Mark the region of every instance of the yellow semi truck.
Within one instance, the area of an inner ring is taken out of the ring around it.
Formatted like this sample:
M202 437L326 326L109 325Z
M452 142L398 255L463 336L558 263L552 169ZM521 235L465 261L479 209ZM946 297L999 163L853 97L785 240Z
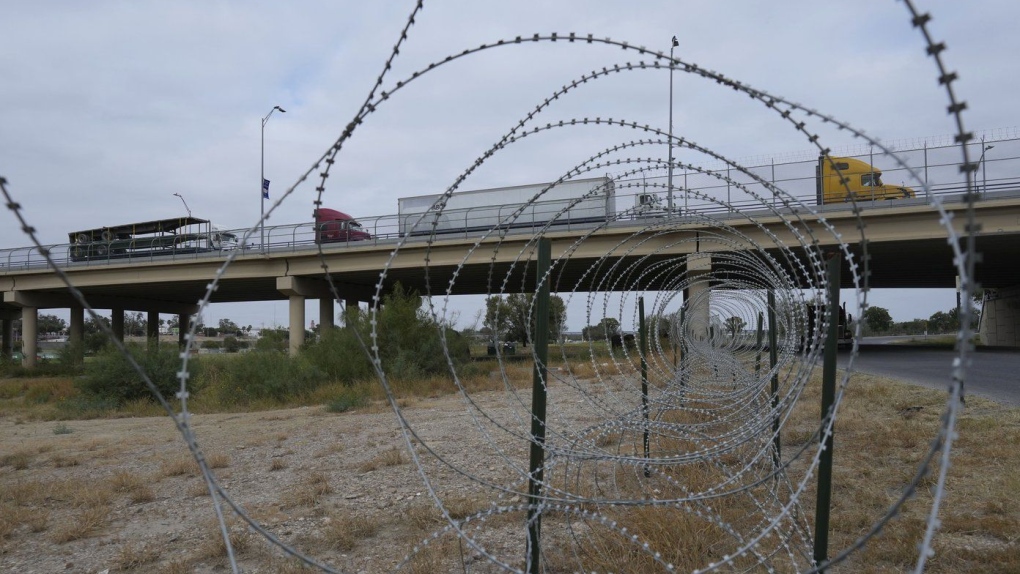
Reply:
M821 155L816 168L816 198L819 205L855 201L873 201L915 198L915 193L913 188L883 184L881 180L882 172L865 162L853 158L843 157L833 157Z

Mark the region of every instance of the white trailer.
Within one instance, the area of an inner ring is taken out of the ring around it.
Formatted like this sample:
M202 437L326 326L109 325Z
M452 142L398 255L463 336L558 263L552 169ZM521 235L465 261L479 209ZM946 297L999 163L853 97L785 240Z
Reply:
M547 183L459 192L451 195L442 209L436 204L442 194L418 196L398 199L398 210L401 234L426 235L433 233L433 224L436 234L482 231L497 228L539 228L551 221L556 226L607 221L616 214L615 189L612 178L602 177L567 181L552 187Z

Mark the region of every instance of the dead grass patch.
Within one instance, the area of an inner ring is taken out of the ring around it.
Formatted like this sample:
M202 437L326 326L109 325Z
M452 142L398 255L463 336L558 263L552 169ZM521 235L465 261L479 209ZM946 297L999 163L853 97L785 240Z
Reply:
M358 468L360 472L370 472L382 468L399 465L406 462L403 451L404 450L394 447L381 453L375 457L362 463Z
M333 493L333 488L330 486L328 477L325 473L317 471L308 476L304 481L296 485L286 492L282 499L285 506L290 507L313 507L317 505L324 496Z
M121 546L114 557L114 565L117 570L125 571L140 568L158 561L161 555L159 548L154 545L136 545L131 542Z
M200 474L200 470L193 457L178 456L176 457L162 460L160 464L160 472L163 477L186 476L196 476Z
M206 456L206 463L209 468L214 469L219 469L229 467L231 463L231 460L229 455L222 453L214 453Z
M321 534L317 541L317 545L322 548L343 552L348 552L352 550L363 540L373 537L380 530L380 523L378 518L373 517L346 515L330 517L326 525L321 530Z
M274 472L283 470L289 467L288 466L285 460L278 457L273 459L270 465L269 470Z
M205 542L199 549L199 558L227 558L227 547L221 532L218 521L211 521L204 529L205 534L203 538ZM227 528L230 545L236 555L244 554L251 550L255 538L245 523L238 521L229 522Z
M110 510L107 506L80 507L68 520L62 522L52 530L52 539L58 543L65 543L95 536L108 525Z
M19 450L12 453L6 454L0 457L0 467L9 466L16 470L24 470L28 468L34 457L33 453L27 450Z

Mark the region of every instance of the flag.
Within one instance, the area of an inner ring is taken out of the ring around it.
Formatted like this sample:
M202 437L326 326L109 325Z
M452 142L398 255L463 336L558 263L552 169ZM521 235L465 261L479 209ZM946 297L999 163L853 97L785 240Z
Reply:
M263 199L269 199L269 192L270 180L263 178L262 187L262 195Z

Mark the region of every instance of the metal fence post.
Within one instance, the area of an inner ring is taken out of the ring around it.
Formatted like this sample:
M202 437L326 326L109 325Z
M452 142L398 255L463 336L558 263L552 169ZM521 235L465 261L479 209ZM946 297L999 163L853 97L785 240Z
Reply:
M833 419L832 407L834 402L837 356L841 259L837 252L828 255L827 273L828 287L827 307L828 315L828 326L824 350L821 408L822 442L822 450L819 461L815 532L814 558L816 565L827 561L827 552L831 498L833 434L824 432ZM826 569L820 568L821 573Z
M649 456L649 431L648 424L649 418L648 395L647 361L648 345L645 321L644 301L643 297L638 297L639 323L639 328L641 376L642 412L644 420L643 437L643 452L646 463L644 470L645 477L650 477L650 469L647 463Z
M775 369L778 362L777 335L775 304L775 295L773 290L768 290L768 318L769 330L768 339L770 360L772 408L774 412L773 416L774 464L778 469L781 459L781 443L779 431L780 417L778 410L778 374Z
M540 546L541 514L540 510L544 460L544 448L546 433L546 411L547 389L546 383L548 356L548 323L550 292L549 283L547 276L551 261L551 241L546 237L538 239L536 277L537 291L535 303L536 325L533 344L533 350L535 361L533 372L532 415L529 467L527 527L528 532L527 555L527 574L536 574L540 573Z

